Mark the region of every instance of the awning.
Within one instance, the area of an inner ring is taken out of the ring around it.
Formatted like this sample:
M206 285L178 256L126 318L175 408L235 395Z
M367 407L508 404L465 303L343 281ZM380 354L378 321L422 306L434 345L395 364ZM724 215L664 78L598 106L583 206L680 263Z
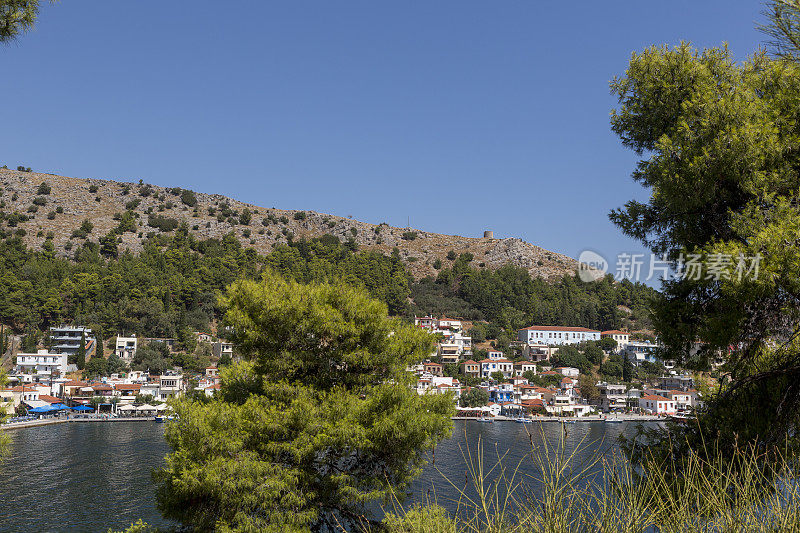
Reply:
M159 411L163 411L169 409L169 406L165 403L161 404L160 404L155 408Z
M119 406L117 407L117 411L136 411L137 409L136 407L130 404L124 404L126 405Z
M137 411L157 411L156 407L148 404L144 404L144 405L137 407Z
M31 408L35 408L48 407L51 405L49 403L42 400L27 400L22 402Z
M90 411L94 411L93 410L92 408L85 405L80 405L78 406L72 407L72 410L80 412Z
M59 410L48 405L48 406L39 407L33 408L28 411L29 413L40 414L49 413L54 412Z
M59 410L64 410L69 409L69 407L62 403L56 403L58 404L53 404L50 406L52 409Z

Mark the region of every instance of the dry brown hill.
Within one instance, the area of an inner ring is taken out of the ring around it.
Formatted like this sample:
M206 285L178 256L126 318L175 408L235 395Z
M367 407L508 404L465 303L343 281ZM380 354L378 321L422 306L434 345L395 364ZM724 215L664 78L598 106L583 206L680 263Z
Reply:
M158 224L154 217L165 217L167 224L186 222L197 238L219 238L232 231L245 244L265 254L275 245L287 242L287 237L308 238L331 234L344 241L352 237L360 248L389 254L395 246L416 278L437 274L433 264L438 258L445 267L452 262L447 258L449 251L473 253L475 266L494 269L508 263L525 268L533 275L549 279L575 273L577 261L565 255L549 251L516 238L496 239L455 236L432 233L416 229L376 225L322 213L264 208L215 194L185 193L181 189L97 179L81 179L40 173L0 169L1 209L6 215L6 229L25 230L24 240L32 248L41 247L51 231L56 253L65 257L82 239L74 234L87 219L94 225L87 238L96 242L119 224L119 216L129 208L135 213L137 224L136 232L125 232L120 236L119 250L140 251L147 233L162 231L148 223ZM9 228L8 216L14 213L25 215L30 219ZM50 189L49 194L39 194L38 188L44 182ZM249 224L241 224L246 209L252 214Z

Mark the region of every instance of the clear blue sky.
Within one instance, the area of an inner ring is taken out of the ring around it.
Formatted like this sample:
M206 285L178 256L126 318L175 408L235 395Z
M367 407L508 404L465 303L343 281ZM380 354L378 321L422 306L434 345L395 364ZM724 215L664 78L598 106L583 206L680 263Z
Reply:
M315 2L100 0L67 0L44 7L37 28L0 52L0 64L4 73L0 163L72 176L135 180L222 194L267 207L312 210L400 226L410 225L428 231L474 236L493 228L496 237L516 237L574 256L587 246L608 255L642 249L608 222L607 211L645 192L628 177L636 159L609 130L609 113L615 103L608 90L609 79L623 73L631 53L656 42L673 44L686 39L703 48L728 42L737 59L752 53L764 39L754 28L763 5L758 2L718 0L579 2L539 1Z

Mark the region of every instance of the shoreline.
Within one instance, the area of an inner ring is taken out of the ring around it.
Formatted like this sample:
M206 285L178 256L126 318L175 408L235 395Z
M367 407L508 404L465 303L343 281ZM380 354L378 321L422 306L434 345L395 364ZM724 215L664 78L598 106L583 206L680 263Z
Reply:
M100 422L120 422L143 421L155 421L155 417L118 417L102 418L98 417L96 418L70 418L48 419L35 420L9 424L4 424L0 425L0 430L10 430L66 423L79 422L79 423Z
M652 422L667 421L671 417L663 417L648 415L621 415L619 416L599 418L595 416L587 417L570 417L542 416L530 418L528 423L545 422L578 422L582 423L587 422L619 423L626 422ZM500 415L492 417L486 417L493 422L516 422L517 418ZM450 420L459 421L479 421L479 417L464 417L454 416Z

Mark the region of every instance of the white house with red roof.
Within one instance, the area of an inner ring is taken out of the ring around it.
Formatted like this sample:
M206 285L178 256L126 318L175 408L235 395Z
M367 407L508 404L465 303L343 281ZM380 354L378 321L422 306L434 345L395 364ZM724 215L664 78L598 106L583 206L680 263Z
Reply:
M620 350L625 348L630 341L630 333L624 331L618 330L607 330L601 332L601 339L606 338L611 338L617 342L617 348Z
M560 345L575 344L591 340L600 340L600 331L582 327L560 326L532 326L518 330L518 339L523 342L530 344Z
M644 394L639 400L639 407L643 410L650 413L655 414L673 415L676 414L676 405L675 401L669 398L660 395Z
M481 366L481 377L490 377L495 372L501 372L505 378L510 378L514 372L514 363L507 359L494 359L488 358L479 362Z
M517 376L522 376L525 372L530 371L534 372L534 375L537 371L537 367L535 363L530 361L520 361L515 363L514 364L514 374Z

